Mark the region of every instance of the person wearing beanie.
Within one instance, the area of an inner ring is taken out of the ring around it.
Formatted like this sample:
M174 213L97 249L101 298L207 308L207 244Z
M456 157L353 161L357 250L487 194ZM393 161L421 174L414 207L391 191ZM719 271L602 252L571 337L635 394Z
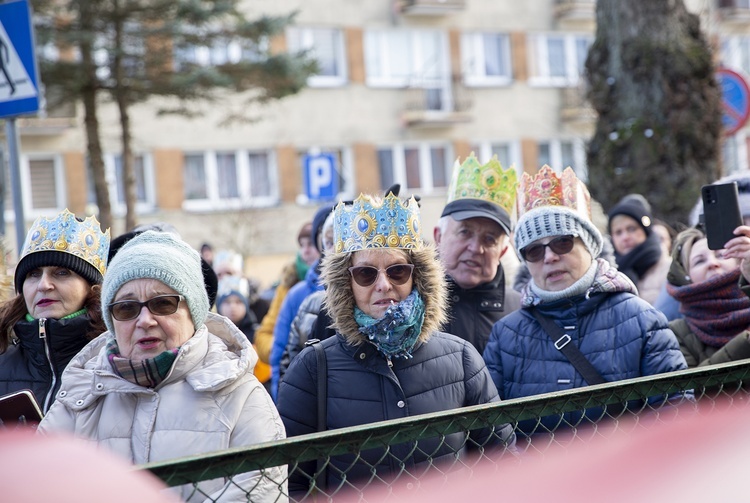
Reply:
M600 256L604 241L601 233L591 222L589 191L569 167L560 174L545 165L535 176L524 174L518 188L517 205L518 218L514 236L516 252L528 268L532 279L522 290L522 308L495 323L483 356L502 399L517 398L684 369L687 365L664 315L638 296L632 281ZM575 428L593 424L607 415L605 410L595 408L542 418L541 422L521 421L519 431L526 435L548 433L568 427ZM569 352L575 347L594 369L588 372ZM665 401L662 395L649 401L652 406Z
M216 304L216 311L231 320L245 335L250 342L254 344L255 334L259 324L256 314L248 298L250 287L247 278L238 275L230 276L224 275L219 282L218 293ZM254 374L270 394L270 385L271 371L270 366L259 360L255 364Z
M679 302L683 318L671 321L670 327L676 335L689 367L701 366L740 360L750 358L750 274L750 227L742 226L740 235L730 241L726 249L717 251L708 249L706 237L700 228L687 228L676 237L668 279L667 289L670 295Z
M107 332L92 341L72 360L63 374L61 387L54 403L38 428L43 433L64 432L90 440L136 464L157 462L286 438L284 427L269 395L253 374L257 356L249 340L228 318L210 312L204 284L200 257L197 251L170 232L144 231L125 243L111 261L102 285L101 299ZM228 482L222 478L181 486L179 491L183 501L201 501L210 494L231 500L276 501L286 493L287 466L256 470L235 476Z
M619 270L628 276L636 286L640 297L654 305L661 291L665 287L666 277L671 261L669 254L662 245L661 235L654 231L655 222L648 202L639 194L631 194L621 199L608 213L608 231L615 250L615 259Z
M481 355L485 347L493 324L510 313L520 308L520 294L506 286L506 273L500 259L510 250L511 218L515 197L517 178L515 168L504 170L496 158L482 166L472 154L463 163L455 162L448 198L433 234L441 263L445 269L449 292L449 317L442 329L446 332L456 335L472 343Z
M52 218L39 217L28 231L14 274L15 295L0 307L0 395L30 388L43 413L48 411L59 389L62 373L70 361L87 343L105 330L101 309L100 288L106 268L110 237L109 230L102 232L98 221L92 216L81 220L67 209Z
M336 335L304 349L293 359L279 387L278 407L289 436L294 436L482 404L496 401L497 393L479 353L468 341L439 330L446 317L447 291L443 271L434 248L424 243L420 233L419 206L414 198L403 200L391 193L384 198L362 194L350 204L338 203L333 215L334 243L333 251L324 255L321 275L326 294L323 302L331 317ZM386 448L373 448L356 455L345 453L328 458L323 475L316 480L314 474L316 462L301 463L290 477L289 487L292 496L309 494L311 479L328 494L337 494L342 487L359 488L375 479L389 480L397 476L418 477L428 467L471 459L473 447L480 446L499 458L505 449L515 450L515 436L511 425L507 423L471 431L461 431L407 443L394 443ZM318 375L325 376L325 396L319 395ZM318 368L319 355L324 355L327 371ZM328 413L319 418L318 409L323 402Z

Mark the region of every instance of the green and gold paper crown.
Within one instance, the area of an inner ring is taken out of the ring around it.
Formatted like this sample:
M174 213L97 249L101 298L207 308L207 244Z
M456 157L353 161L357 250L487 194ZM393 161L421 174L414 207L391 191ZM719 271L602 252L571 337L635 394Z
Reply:
M511 216L514 209L516 197L517 175L513 166L505 171L495 155L488 163L482 165L472 152L469 157L465 159L463 163L459 164L459 158L455 161L452 177L448 192L448 203L460 199L478 199L496 204L506 211Z
M80 222L70 210L66 209L54 217L39 217L32 225L28 233L20 256L23 258L32 253L48 251L55 251L68 253L78 257L91 265L104 275L106 268L110 242L110 229L103 233L97 219L92 215Z
M334 233L335 253L344 253L370 249L386 248L419 249L423 247L420 222L419 205L413 197L405 201L390 193L384 199L374 196L361 194L352 204L339 203L334 210Z

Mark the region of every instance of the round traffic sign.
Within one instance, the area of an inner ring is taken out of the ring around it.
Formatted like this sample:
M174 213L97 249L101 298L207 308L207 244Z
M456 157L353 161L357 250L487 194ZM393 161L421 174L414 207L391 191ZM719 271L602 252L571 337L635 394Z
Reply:
M750 89L744 78L735 71L724 68L717 69L717 79L722 91L722 121L725 135L731 136L744 126L750 116Z

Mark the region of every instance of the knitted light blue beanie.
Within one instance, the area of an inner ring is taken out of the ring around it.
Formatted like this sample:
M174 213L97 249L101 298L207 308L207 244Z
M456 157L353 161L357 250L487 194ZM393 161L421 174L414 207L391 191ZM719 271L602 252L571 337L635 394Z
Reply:
M111 261L104 277L101 296L103 318L109 331L114 333L111 314L108 307L121 287L127 282L137 279L154 279L163 283L185 297L195 328L200 328L204 323L209 310L209 306L203 279L200 256L196 251L178 237L166 232L146 231L127 242L117 253Z
M514 232L515 249L519 259L523 261L520 251L530 244L543 238L553 236L572 235L580 238L594 260L600 255L603 245L603 238L600 232L591 221L583 217L575 211L569 208L561 206L542 206L531 210L523 214L517 222Z

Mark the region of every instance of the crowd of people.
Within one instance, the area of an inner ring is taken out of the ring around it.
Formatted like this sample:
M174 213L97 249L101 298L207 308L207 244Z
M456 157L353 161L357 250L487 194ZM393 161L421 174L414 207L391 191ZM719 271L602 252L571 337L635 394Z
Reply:
M570 167L558 172L546 165L533 174L503 168L495 157L484 165L473 154L454 167L446 203L432 234L422 226L419 197L399 194L399 187L319 207L297 234L298 252L267 291L245 274L244 257L231 250L216 250L207 242L193 249L169 223L149 224L112 239L93 216L82 220L66 210L54 217L37 219L29 231L14 272L15 296L0 306L0 395L30 389L44 414L38 433L67 432L100 445L139 465L305 434L680 370L685 368L750 358L750 225L741 225L722 250L710 250L700 222L676 232L655 217L650 203L639 194L629 194L607 211L607 229L594 226L588 189ZM599 407L564 414L391 446L388 455L382 450L335 456L317 479L314 461L291 473L283 465L174 489L184 501L204 499L273 501L308 492L313 479L319 488L371 478L373 468L381 480L408 467L453 460L475 447L515 453L516 439L568 425L593 424L605 416ZM649 398L652 407L694 399L687 393ZM515 278L505 272L501 259L509 252L521 261Z

